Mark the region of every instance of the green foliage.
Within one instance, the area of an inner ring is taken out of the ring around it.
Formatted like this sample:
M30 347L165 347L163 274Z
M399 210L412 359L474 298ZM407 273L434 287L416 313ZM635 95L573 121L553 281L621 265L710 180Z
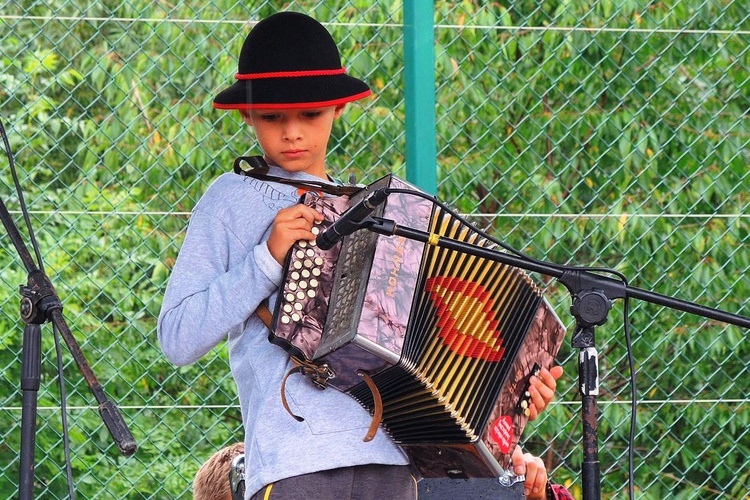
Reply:
M160 355L155 329L161 298L192 208L213 178L230 168L235 156L258 151L238 116L212 109L214 92L232 81L238 51L252 22L286 7L315 14L339 41L345 67L370 83L376 97L351 107L335 125L329 165L335 176L369 182L389 171L405 177L402 2L353 0L238 3L218 0L205 4L95 1L85 9L67 0L5 2L0 12L0 107L47 269L64 302L66 319L107 393L120 406L140 448L134 457L120 457L102 423L87 385L63 347L75 485L80 498L191 498L190 483L200 463L221 446L240 439L241 421L224 345L193 366L174 368ZM521 1L508 3L463 0L435 3L439 195L511 245L535 257L561 263L608 266L624 273L634 286L750 316L750 172L750 87L749 12L743 2L692 0ZM750 356L746 331L641 302L630 301L639 397L635 479L638 498L742 498L750 486L746 385ZM26 276L9 244L0 256L0 491L12 498L18 487L21 330L17 291ZM619 302L597 336L601 354L600 456L605 498L620 498L625 487L630 404L622 306ZM575 354L567 344L559 357L567 372L560 384L560 400L528 431L526 447L546 458L555 478L580 495L580 420L577 403ZM45 327L36 458L36 497L63 498L66 490L53 336ZM567 292L549 282L549 300L571 329ZM0 170L0 197L15 212L19 206L7 167Z

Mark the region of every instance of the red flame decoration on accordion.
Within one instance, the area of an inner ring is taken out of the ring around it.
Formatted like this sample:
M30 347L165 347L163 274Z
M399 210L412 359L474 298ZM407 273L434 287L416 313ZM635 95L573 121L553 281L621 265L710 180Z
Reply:
M497 320L493 318L494 314L495 301L483 286L475 282L447 276L438 276L427 279L425 288L437 310L439 336L447 347L453 352L459 355L492 362L500 361L505 351Z

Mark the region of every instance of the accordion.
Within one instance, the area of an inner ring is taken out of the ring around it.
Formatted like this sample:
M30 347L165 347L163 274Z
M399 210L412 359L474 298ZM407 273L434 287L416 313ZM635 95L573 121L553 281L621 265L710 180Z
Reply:
M399 236L387 236L360 229L326 251L307 241L297 242L289 252L268 338L302 361L325 364L330 376L326 384L348 394L373 414L376 395L382 402L382 427L404 449L423 478L502 477L529 416L528 379L542 367L550 368L565 336L565 329L538 287L523 270L488 259ZM300 200L322 212L325 219L316 231L322 231L350 207L376 188L395 189L373 214L404 226L490 249L496 245L472 225L431 200L411 193L418 189L390 174L350 197L328 197L310 190ZM359 375L366 372L376 391Z

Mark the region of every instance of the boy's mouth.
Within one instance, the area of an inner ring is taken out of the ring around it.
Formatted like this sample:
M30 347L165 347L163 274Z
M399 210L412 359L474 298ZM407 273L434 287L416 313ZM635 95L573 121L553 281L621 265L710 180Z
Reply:
M295 150L288 150L282 151L282 154L287 158L297 158L301 156L305 153L305 150L297 149L293 149Z

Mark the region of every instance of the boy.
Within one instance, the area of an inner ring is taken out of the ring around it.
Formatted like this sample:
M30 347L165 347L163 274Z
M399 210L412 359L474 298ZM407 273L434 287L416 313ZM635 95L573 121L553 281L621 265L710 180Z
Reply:
M317 390L303 377L289 377L285 388L291 412L304 418L300 424L282 406L279 390L284 376L293 366L287 353L267 340L267 330L255 311L264 298L273 302L282 277L282 264L294 241L315 239L311 226L323 216L309 207L297 203L299 195L295 186L226 173L217 178L195 207L184 242L167 287L158 324L159 341L166 356L177 365L193 363L228 337L231 369L238 388L245 433L245 498L415 499L417 489L404 452L381 430L370 443L361 439L372 418L352 397L335 390ZM372 94L366 83L345 74L335 42L320 23L301 13L281 12L259 22L247 36L239 57L237 82L215 96L214 106L219 109L237 109L254 132L269 168L268 174L297 182L312 181L332 183L326 173L325 158L332 125L348 103ZM519 453L515 464L522 468L525 459L534 471L526 485L543 499L547 471ZM556 377L548 372L537 386L539 412L552 398Z

